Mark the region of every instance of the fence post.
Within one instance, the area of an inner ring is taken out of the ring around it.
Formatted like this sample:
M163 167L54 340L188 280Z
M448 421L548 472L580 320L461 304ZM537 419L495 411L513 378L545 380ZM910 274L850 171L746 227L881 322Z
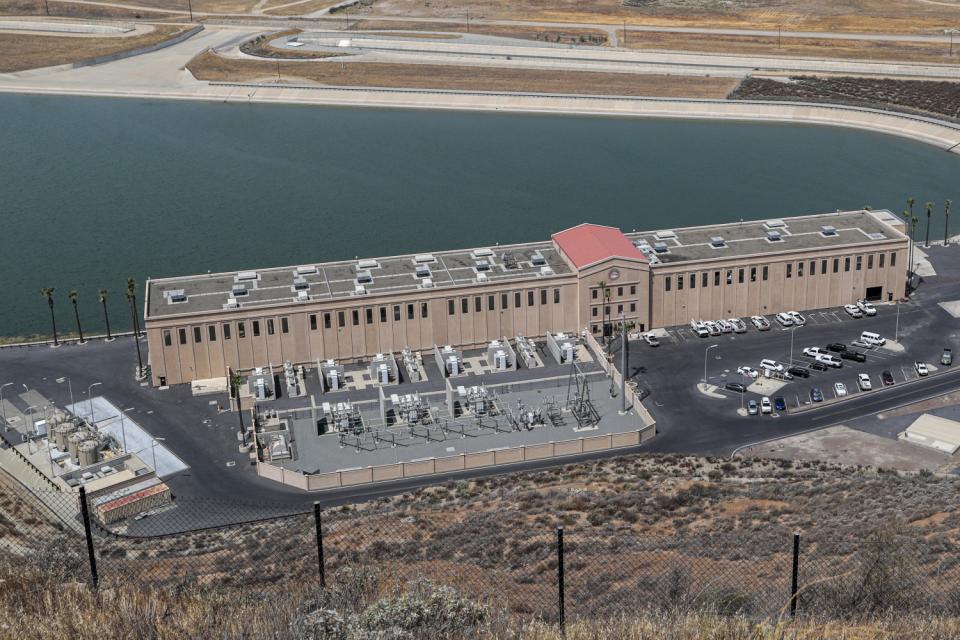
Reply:
M81 486L79 492L79 497L83 524L84 528L87 547L89 565L91 573L92 582L94 589L98 589L99 581L95 555L94 545L88 508L88 505L85 487Z
M565 586L564 581L564 552L563 537L564 529L562 525L557 527L557 545L558 577L558 602L559 624L561 633L565 635L565 599L564 590Z
M325 588L325 566L322 534L321 507L319 502L314 502L314 513L318 559L318 566L320 582L321 587Z
M793 535L793 552L792 575L791 587L790 608L790 616L792 620L795 617L797 605L798 583L799 556L800 540L800 533L798 532Z

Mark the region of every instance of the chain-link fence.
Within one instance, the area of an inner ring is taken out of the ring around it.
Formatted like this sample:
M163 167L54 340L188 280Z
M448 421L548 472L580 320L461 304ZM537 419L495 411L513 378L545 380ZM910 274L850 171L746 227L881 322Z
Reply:
M954 614L960 613L960 549L950 541L920 537L913 531L890 528L856 538L835 539L829 531L814 529L801 535L775 526L744 527L743 531L712 532L708 529L661 536L652 529L590 525L590 518L558 528L545 521L539 529L482 525L491 519L516 517L498 512L493 501L468 522L440 508L406 511L392 507L322 511L318 506L304 511L186 498L145 518L104 523L85 495L20 490L0 497L8 517L0 525L3 552L20 570L51 572L55 578L102 588L132 585L161 589L196 587L230 590L250 596L285 594L324 587L382 592L422 579L456 588L458 592L514 617L559 622L583 618L604 619L646 611L701 612L769 619L803 616L832 618L895 612ZM193 519L209 523L212 517L223 524L187 532Z

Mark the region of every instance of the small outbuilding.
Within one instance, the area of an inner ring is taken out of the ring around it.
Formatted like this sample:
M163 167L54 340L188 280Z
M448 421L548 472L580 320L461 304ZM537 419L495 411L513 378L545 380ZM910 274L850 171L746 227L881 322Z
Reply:
M923 414L912 423L905 431L900 434L900 439L952 455L960 448L960 422L928 414Z

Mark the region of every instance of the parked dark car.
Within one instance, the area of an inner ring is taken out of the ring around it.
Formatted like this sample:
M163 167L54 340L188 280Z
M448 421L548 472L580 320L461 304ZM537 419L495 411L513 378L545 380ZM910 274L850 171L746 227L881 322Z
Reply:
M827 350L837 353L843 353L847 351L847 345L840 343L831 343L827 345Z
M821 372L826 371L830 368L828 365L822 362L817 361L810 364L810 369L816 370Z
M776 411L786 411L786 405L784 397L778 396L774 398L774 406Z
M813 387L810 391L810 397L812 402L823 402L823 395L821 390L817 387Z
M856 350L851 349L840 353L840 357L843 359L849 360L862 363L866 361L866 357L864 353Z
M798 367L790 367L787 372L796 377L804 378L808 378L810 376L810 372L806 368Z
M728 383L725 385L725 389L736 392L741 393L745 393L747 389L746 390L746 386L740 383Z
M889 386L894 384L893 374L888 370L884 370L881 375L882 382L885 386Z

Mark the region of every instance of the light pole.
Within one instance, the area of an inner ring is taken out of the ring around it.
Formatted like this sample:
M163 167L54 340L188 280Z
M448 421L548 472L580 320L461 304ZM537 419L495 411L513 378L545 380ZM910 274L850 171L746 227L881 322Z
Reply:
M88 422L93 426L95 423L92 402L92 398L91 391L93 387L98 386L102 384L102 382L95 382L89 386L87 391L88 399L88 404L90 413L90 417Z
M31 410L35 411L37 407L35 405L31 405L26 408L24 412L25 416L30 414ZM28 448L28 452L32 453L30 446L31 438L28 430L27 438ZM33 421L31 420L29 424L29 430L32 431L34 430L35 426Z
M708 345L705 350L704 361L704 374L703 379L704 389L706 389L707 383L707 359L709 350L719 346L718 344Z
M121 427L123 446L124 454L128 454L128 450L125 435L125 425L124 421L125 417L125 412L129 411L133 409L132 407L124 409L120 410L121 423Z
M794 338L795 330L797 326L795 323L791 329L790 353L790 365L793 366L794 343Z
M898 298L896 305L896 313L895 336L895 341L898 341L899 321L899 316L900 312L899 309L900 303Z
M16 383L10 382L0 385L0 415L2 415L5 430L9 430L9 425L7 421L7 417L5 411L5 407L3 403L2 394L5 387L14 385Z
M70 377L65 377L58 380L59 383L66 381L68 385L69 394L71 407L71 411L76 412L76 408L74 405L74 399L72 391L72 383Z
M156 476L159 477L157 470L155 450L156 445L160 442L165 441L165 438L156 437L152 439L151 445L153 464L153 469Z

